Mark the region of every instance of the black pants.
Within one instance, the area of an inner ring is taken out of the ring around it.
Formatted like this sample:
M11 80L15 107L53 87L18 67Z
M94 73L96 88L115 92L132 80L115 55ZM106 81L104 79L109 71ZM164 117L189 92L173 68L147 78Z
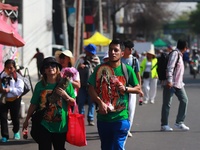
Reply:
M9 138L8 124L7 119L8 119L7 114L7 108L6 104L2 104L1 102L0 107L0 121L1 125L0 123L1 127L1 135L2 137L6 137L8 140Z
M53 133L49 132L46 128L42 126L40 130L39 138L40 136L39 143L39 150L52 150L52 144L54 148L54 150L65 150L65 145L66 133Z
M21 98L22 97L18 98L15 100L11 102L6 102L7 108L9 111L10 109L10 114L13 125L13 132L16 133L19 131L20 127L20 119L19 121L20 117L20 112L21 102Z

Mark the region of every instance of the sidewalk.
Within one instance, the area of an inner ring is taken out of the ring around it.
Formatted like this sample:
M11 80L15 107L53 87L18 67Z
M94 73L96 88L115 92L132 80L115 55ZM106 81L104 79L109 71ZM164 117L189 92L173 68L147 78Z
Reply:
M30 90L27 94L22 97L21 108L21 118L25 118L26 116L27 111L30 104L30 102L32 95L32 91ZM31 76L31 80L33 88L33 91L37 82L38 82L37 75L33 76Z

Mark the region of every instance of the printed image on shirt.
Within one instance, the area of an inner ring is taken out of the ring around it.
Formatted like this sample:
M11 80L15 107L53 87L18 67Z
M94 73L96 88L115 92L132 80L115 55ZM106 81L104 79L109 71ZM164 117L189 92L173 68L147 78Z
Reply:
M125 109L125 103L122 97L123 97L124 93L120 92L117 87L120 83L121 82L124 86L126 82L124 76L115 76L113 71L112 68L107 65L103 65L98 69L96 79L96 91L97 93L100 97L103 102L107 104L108 108L108 111L114 112L116 111L120 111L124 109Z
M60 122L62 118L61 119L62 113L62 99L58 98L60 99L57 99L55 103L50 103L52 102L47 101L48 97L52 94L52 90L43 90L41 93L41 105L40 103L41 108L46 108L46 109L43 119L50 122Z

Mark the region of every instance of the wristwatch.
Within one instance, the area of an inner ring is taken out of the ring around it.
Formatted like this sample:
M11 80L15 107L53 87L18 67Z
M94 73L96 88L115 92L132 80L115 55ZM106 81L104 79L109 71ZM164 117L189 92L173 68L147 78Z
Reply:
M128 87L125 87L125 92L128 92Z

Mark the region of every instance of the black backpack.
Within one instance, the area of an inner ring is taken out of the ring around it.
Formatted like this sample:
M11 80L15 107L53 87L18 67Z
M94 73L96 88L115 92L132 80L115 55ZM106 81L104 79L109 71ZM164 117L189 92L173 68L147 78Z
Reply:
M161 52L161 56L157 58L157 71L159 80L165 80L167 79L166 75L166 71L169 58L169 55L173 52L178 50L173 50L168 54L163 52L162 54ZM175 69L179 60L179 55L178 53L178 58L175 65L174 69Z
M136 58L137 57L133 56L132 65L133 70L135 71L136 65Z

